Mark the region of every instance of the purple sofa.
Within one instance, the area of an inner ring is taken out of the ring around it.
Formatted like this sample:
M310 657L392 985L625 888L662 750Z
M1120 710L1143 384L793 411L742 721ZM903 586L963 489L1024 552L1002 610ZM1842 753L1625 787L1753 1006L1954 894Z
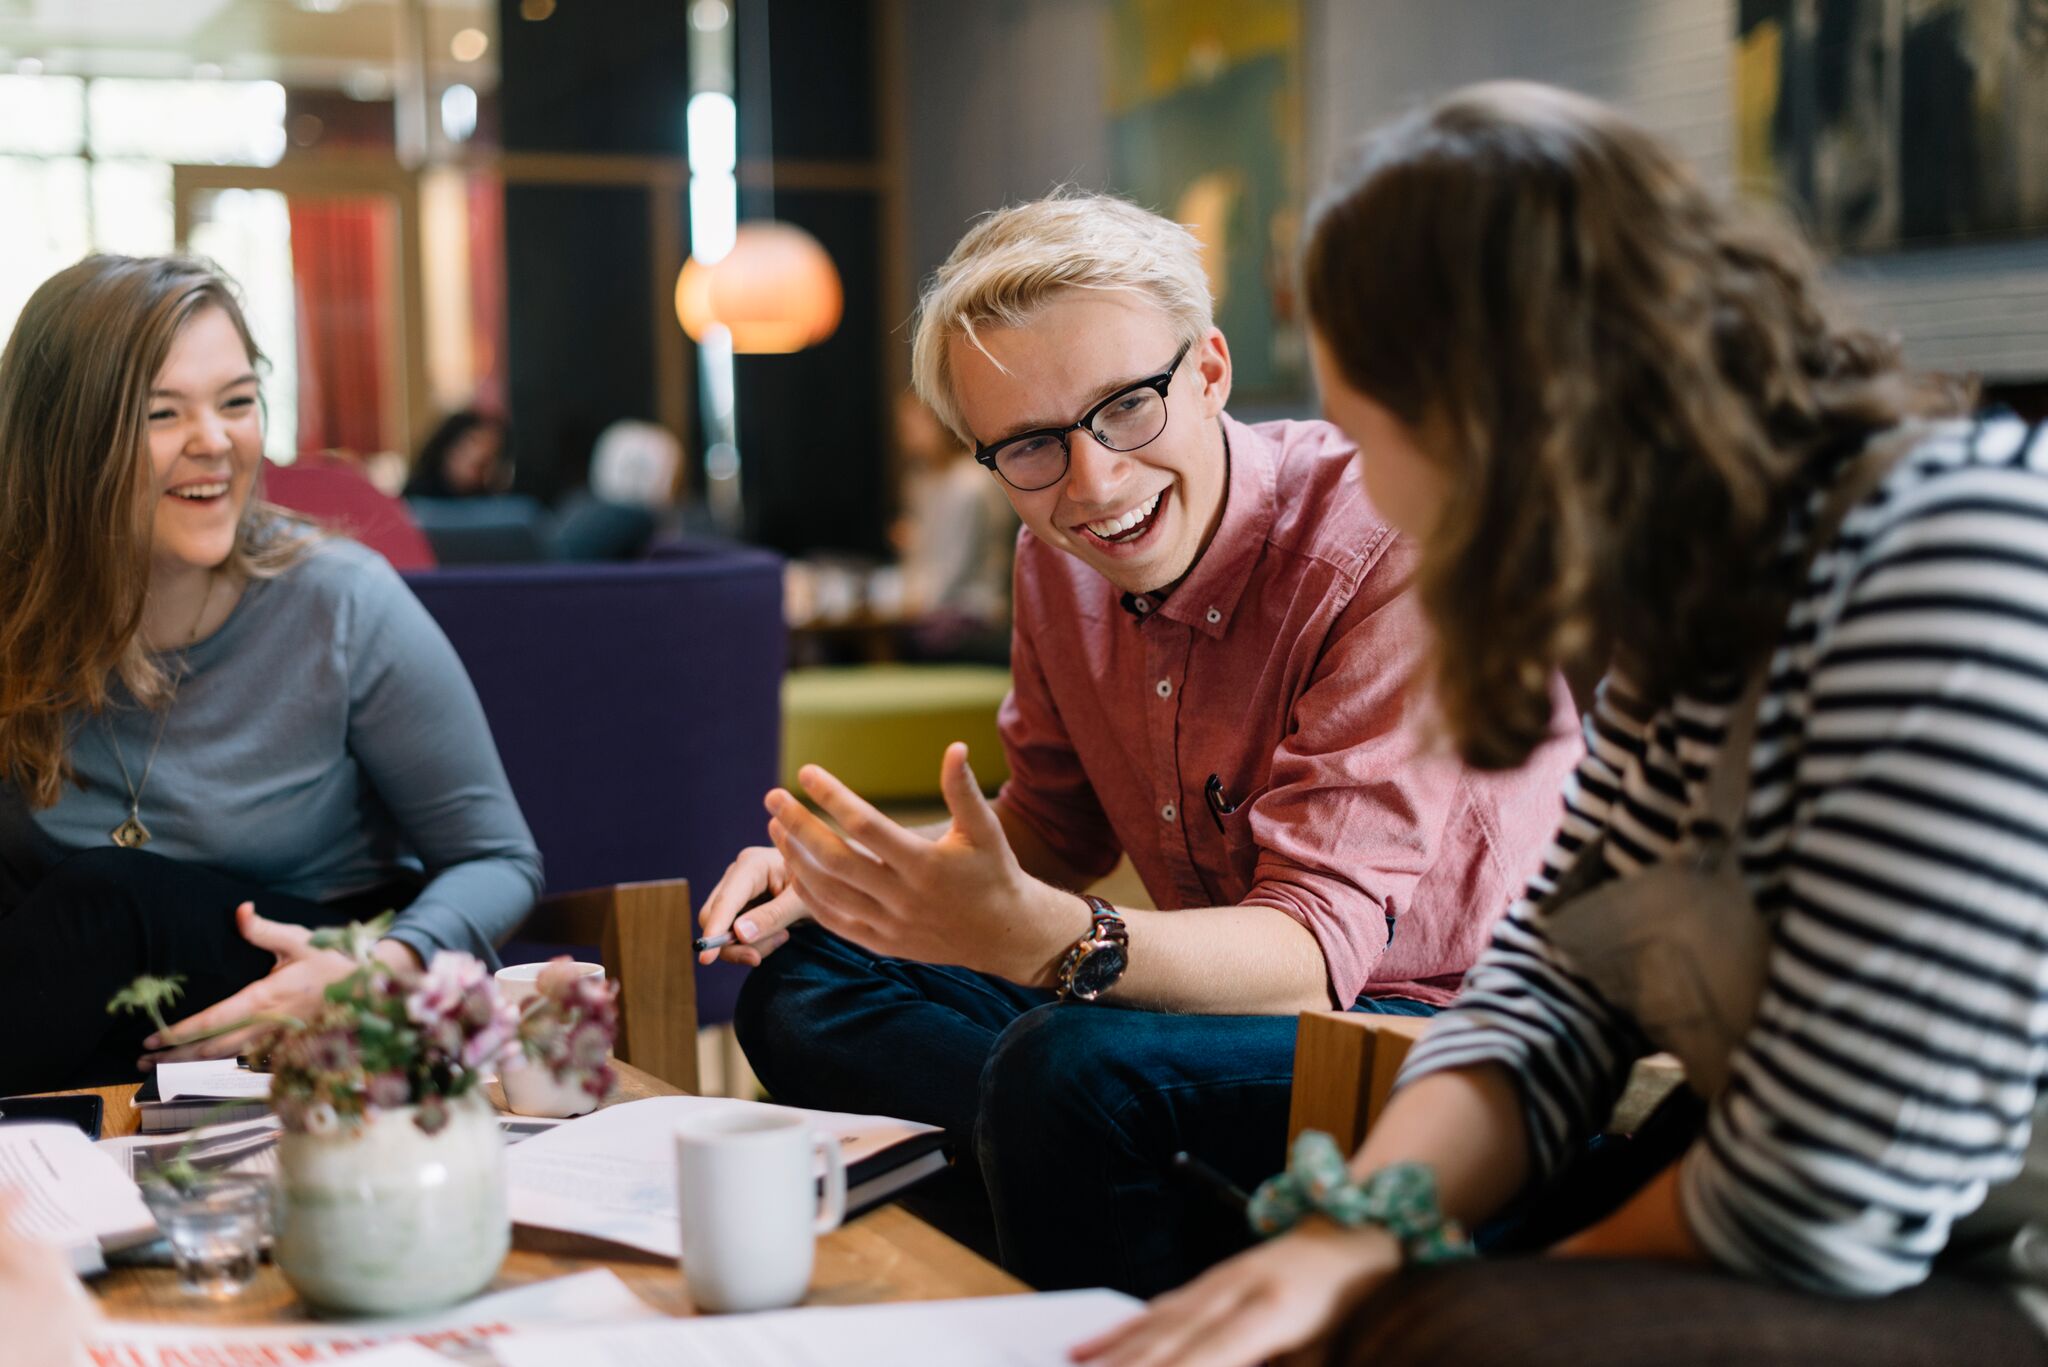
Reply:
M409 584L449 637L476 685L511 782L543 855L549 892L678 876L689 878L693 903L700 904L737 850L766 839L761 797L777 782L781 683L786 653L779 558L759 550L719 545L674 552L662 562L443 569L406 575ZM729 1020L743 970L720 964L698 970L698 1017L705 1025ZM545 951L515 944L505 954L510 962Z

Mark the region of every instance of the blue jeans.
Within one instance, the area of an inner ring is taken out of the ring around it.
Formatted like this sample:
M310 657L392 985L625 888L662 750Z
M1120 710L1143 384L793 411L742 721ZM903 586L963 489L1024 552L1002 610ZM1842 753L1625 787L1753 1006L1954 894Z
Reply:
M1247 1190L1283 1166L1297 1021L1293 1016L1184 1015L1057 1002L1054 994L961 969L876 956L813 925L803 925L745 981L734 1024L749 1060L775 1100L816 1109L888 1114L941 1126L952 1136L961 1167L978 1166L1005 1268L1040 1290L1104 1285L1142 1296L1169 1289L1250 1242L1242 1218L1169 1176L1171 1155L1186 1149ZM1360 1004L1393 1014L1429 1014L1433 1008L1400 998Z

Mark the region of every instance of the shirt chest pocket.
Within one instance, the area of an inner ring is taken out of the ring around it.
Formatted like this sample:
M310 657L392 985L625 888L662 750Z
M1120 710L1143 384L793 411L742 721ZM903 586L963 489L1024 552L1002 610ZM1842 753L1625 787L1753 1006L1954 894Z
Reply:
M1263 779L1251 790L1235 789L1219 774L1210 774L1206 780L1199 809L1188 829L1190 847L1206 890L1215 905L1231 905L1240 900L1252 885L1259 852L1252 819L1257 801L1268 791Z

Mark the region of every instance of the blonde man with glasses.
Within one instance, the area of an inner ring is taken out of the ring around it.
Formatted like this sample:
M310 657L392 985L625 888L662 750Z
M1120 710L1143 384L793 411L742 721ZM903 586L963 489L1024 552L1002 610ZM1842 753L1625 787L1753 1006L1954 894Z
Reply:
M802 784L838 831L781 789L768 795L770 846L743 852L702 908L705 934L734 933L727 958L758 965L743 991L736 1025L751 1062L777 1099L807 1107L897 1114L945 1126L959 1143L960 1169L984 1185L1003 1262L1034 1286L1109 1285L1144 1295L1171 1286L1245 1242L1242 1220L1174 1180L1170 1159L1184 1149L1244 1185L1282 1162L1297 1012L1312 1008L1425 1014L1448 1002L1558 820L1560 784L1579 753L1567 691L1555 683L1555 737L1521 771L1491 775L1462 766L1415 724L1411 695L1429 644L1408 585L1414 554L1365 499L1348 440L1321 421L1245 426L1225 414L1233 373L1194 238L1183 228L1113 197L1059 196L990 215L968 233L924 294L913 344L917 391L990 471L1022 518L1015 573L1014 688L999 717L1012 776L990 803L957 744L941 760L949 824L905 830L814 765ZM1159 910L1122 909L1083 894L1127 853Z

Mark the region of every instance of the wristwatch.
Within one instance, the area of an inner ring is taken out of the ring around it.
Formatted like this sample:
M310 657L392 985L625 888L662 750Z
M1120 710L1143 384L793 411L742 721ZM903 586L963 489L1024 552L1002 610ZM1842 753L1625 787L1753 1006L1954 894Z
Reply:
M1100 897L1082 895L1092 917L1090 928L1068 951L1058 971L1058 994L1062 1001L1094 1002L1120 980L1128 966L1128 929L1122 917L1113 906Z

